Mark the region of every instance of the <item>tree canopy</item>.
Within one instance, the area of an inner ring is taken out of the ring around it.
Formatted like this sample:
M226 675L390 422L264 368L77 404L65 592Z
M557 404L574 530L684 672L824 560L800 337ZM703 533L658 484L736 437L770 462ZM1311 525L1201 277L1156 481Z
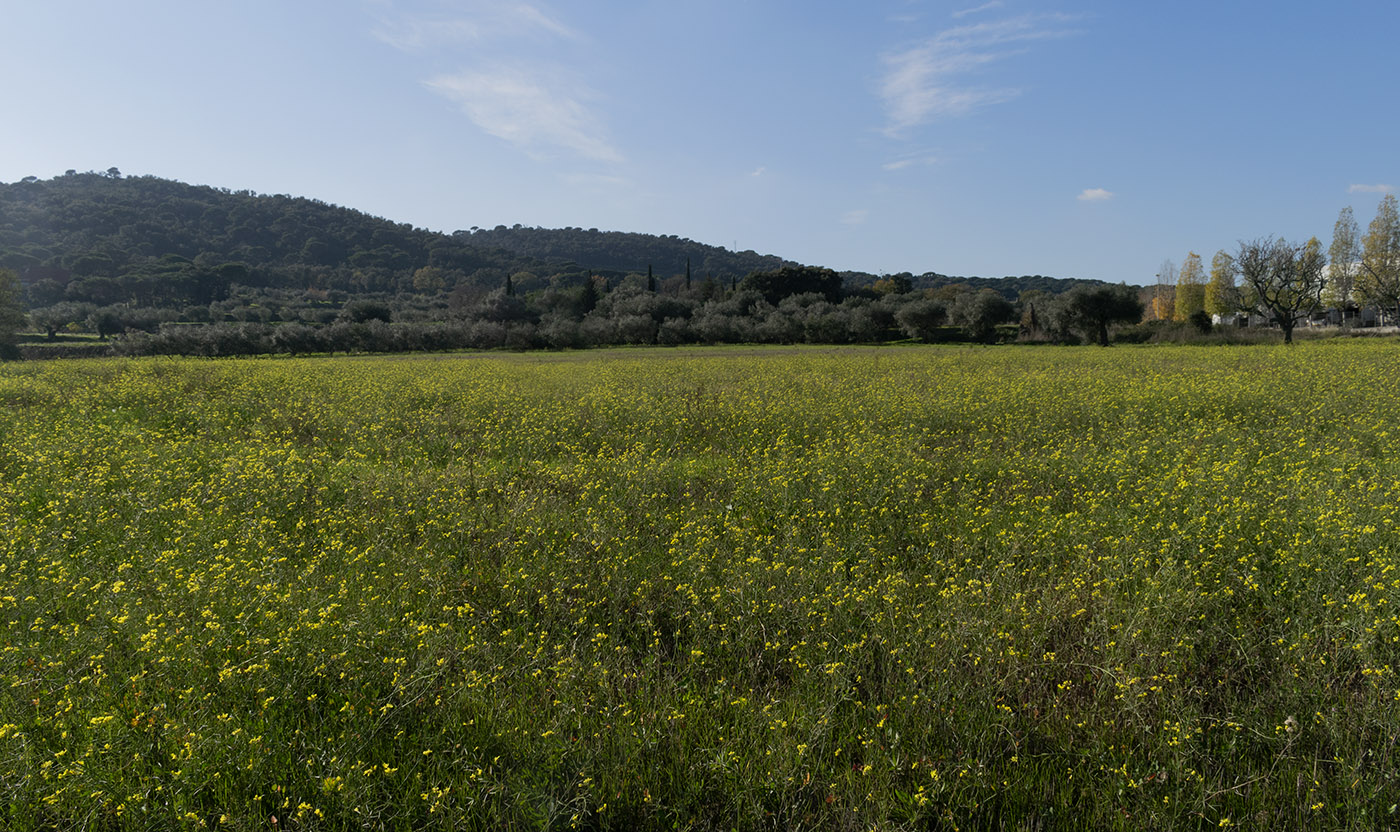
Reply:
M841 276L833 270L822 268L788 266L777 270L752 273L742 280L740 287L760 292L769 303L776 304L788 296L809 293L816 293L833 302L840 300L842 288Z
M554 264L567 263L583 264L595 270L607 270L625 273L642 272L650 266L660 278L697 272L721 277L741 277L755 271L769 271L796 264L776 256L759 254L752 251L734 251L671 235L655 235L570 227L558 229L498 225L491 229L479 228L454 232L453 238L483 249L499 249Z
M1078 330L1104 347L1109 344L1109 327L1119 323L1135 323L1141 319L1145 308L1136 289L1123 285L1096 285L1082 284L1073 288L1061 298L1063 313L1070 328Z

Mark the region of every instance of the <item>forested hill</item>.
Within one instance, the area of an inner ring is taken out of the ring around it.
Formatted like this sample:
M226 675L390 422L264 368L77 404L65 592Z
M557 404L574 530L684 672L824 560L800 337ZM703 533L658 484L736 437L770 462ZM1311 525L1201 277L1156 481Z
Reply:
M150 176L124 177L114 170L108 173L73 173L48 180L28 179L0 186L0 266L17 270L34 306L65 300L101 303L158 304L207 303L224 295L232 284L296 290L336 290L350 293L406 291L449 288L466 283L498 288L509 274L539 268L539 261L509 251L484 249L460 238L419 229L313 199L195 186Z
M621 272L644 272L650 267L659 275L684 274L688 264L697 280L711 275L716 278L742 277L752 272L773 270L797 264L773 255L762 255L750 250L738 252L671 235L661 236L647 234L575 228L552 229L499 225L492 229L477 228L455 232L453 236L476 245L502 249L553 263L578 263L597 270L611 270Z
M783 258L746 251L737 253L676 237L576 229L505 228L439 234L312 199L192 185L151 176L124 177L116 170L104 173L72 173L45 181L32 178L0 186L0 266L18 271L32 307L65 301L146 305L201 304L222 298L233 285L297 291L328 290L354 294L498 289L510 275L522 275L521 288L581 284L590 271L616 278L653 269L658 279L683 275L689 260L695 279L736 280L752 272L790 265Z
M625 277L654 271L658 286L692 285L682 280L688 265L696 285L732 286L747 275L795 265L789 260L750 251L736 252L678 237L573 228L551 229L501 226L440 234L313 199L197 186L151 176L127 177L115 169L0 184L0 265L18 272L31 310L65 304L180 309L243 298L245 305L267 291L312 301L370 295L447 299L460 307L513 281L514 291L525 294L551 287L581 287L591 272L617 286ZM1010 300L1033 288L1057 295L1072 282L1037 276L1013 278L959 278L931 273L895 275L897 285L882 290L905 292L961 284L963 289L991 288ZM841 275L847 289L870 289L888 277L852 272Z

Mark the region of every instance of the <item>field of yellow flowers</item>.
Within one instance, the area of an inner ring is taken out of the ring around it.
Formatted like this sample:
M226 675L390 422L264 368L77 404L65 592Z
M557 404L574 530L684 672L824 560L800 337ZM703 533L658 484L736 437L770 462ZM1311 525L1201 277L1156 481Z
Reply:
M1400 372L1400 343L1375 341L1274 347L709 349L516 356L259 360L112 360L3 366L0 380L0 829L560 829L1377 828L1400 824Z

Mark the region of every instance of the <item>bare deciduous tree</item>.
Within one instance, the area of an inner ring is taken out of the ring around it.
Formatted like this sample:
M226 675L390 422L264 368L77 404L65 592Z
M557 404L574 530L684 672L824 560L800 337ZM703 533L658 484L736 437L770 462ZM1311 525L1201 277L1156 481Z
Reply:
M1301 245L1293 244L1281 239L1261 239L1241 243L1235 262L1248 303L1260 314L1277 324L1283 330L1285 343L1292 343L1292 333L1298 319L1313 314L1323 306L1321 296L1326 284L1325 266L1327 260L1316 237Z

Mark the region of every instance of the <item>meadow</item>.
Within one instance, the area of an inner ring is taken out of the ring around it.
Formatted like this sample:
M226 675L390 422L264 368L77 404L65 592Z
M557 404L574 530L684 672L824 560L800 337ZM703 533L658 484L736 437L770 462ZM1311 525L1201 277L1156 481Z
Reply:
M0 365L0 829L1016 829L1383 828L1400 826L1400 527L1400 342L1378 340L1247 347L982 348L978 347L626 350L555 354L221 360L121 359Z

